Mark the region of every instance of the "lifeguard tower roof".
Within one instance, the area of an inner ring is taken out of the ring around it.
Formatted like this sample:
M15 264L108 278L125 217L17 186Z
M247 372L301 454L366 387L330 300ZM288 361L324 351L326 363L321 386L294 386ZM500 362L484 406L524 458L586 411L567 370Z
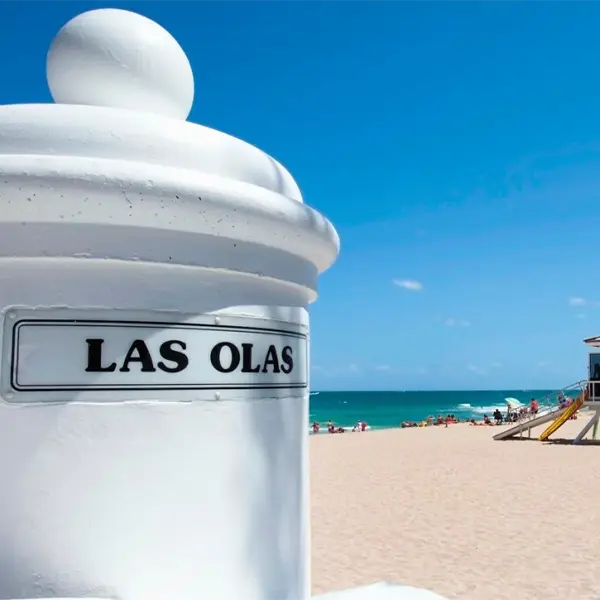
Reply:
M587 345L594 347L600 347L600 336L595 336L588 338L584 339L584 343Z

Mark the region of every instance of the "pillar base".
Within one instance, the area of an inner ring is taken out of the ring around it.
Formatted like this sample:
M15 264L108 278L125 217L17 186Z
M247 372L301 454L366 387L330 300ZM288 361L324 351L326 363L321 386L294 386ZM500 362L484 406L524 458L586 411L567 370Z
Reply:
M338 591L330 592L324 594L313 596L311 600L446 600L443 597L427 589L386 582L379 582L377 583ZM53 598L50 600L113 600L105 598L95 598L88 597L84 598ZM18 599L21 600L46 600L44 599Z
M316 596L313 596L312 600L445 600L443 597L427 589L386 582L379 582L377 583L339 591L330 592Z

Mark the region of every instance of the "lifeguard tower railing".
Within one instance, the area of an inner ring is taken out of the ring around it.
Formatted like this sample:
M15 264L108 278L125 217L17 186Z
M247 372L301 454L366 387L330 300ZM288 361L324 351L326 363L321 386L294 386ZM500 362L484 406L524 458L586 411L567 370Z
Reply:
M589 395L588 402L600 402L600 352L589 352L589 363L588 367L589 371L589 380L588 389Z
M576 399L585 390L588 385L589 381L585 379L576 382L559 390L554 391L542 397L538 401L540 409L549 409L560 408L561 401L565 399ZM598 390L600 394L600 388Z
M538 418L542 415L547 415L551 413L557 413L561 411L563 407L561 403L568 399L575 400L583 392L590 382L586 379L582 379L565 387L545 395L537 399L539 407L537 414L532 413L529 409L522 412L517 412L516 418L514 422L522 424L526 430L528 422ZM600 395L600 386L597 391Z
M600 349L600 335L584 339L584 343L588 346L596 349L596 352L589 352L588 371L588 377L589 381L588 390L589 395L588 400L589 403L600 402L600 352L597 350Z
M587 379L570 384L565 387L547 394L538 399L539 410L537 414L533 414L528 409L517 414L516 422L525 425L530 421L536 419L542 415L556 412L557 413L562 409L561 402L568 398L575 400L585 390L589 383ZM600 386L598 391L600 394Z
M565 408L565 403L569 398L573 401L580 396L586 389L589 383L587 379L574 383L559 390L554 391L545 395L538 399L539 410L536 414L526 409L517 413L517 418L508 429L501 431L494 436L494 440L502 440L512 438L517 436L521 437L525 434L531 438L531 430L540 425L547 423L560 416Z
M525 431L529 422L537 419L541 416L559 412L565 407L560 404L567 399L576 400L583 392L589 383L587 379L582 380L550 393L537 399L539 407L537 414L532 413L529 409L522 412L517 412L516 418L514 422L522 425ZM600 393L600 386L597 391Z
M594 380L590 380L588 385L589 393L588 402L596 402L600 403L600 381Z

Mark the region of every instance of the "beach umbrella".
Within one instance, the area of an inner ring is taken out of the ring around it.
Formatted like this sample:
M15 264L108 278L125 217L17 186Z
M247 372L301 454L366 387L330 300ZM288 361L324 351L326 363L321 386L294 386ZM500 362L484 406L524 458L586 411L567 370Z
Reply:
M520 410L522 408L527 408L527 406L517 399L512 397L506 397L505 400L509 410L512 411Z

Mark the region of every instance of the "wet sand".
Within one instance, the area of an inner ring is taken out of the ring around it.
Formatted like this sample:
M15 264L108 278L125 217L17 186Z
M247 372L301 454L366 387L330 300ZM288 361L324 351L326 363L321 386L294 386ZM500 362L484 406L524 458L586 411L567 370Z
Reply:
M452 599L487 600L598 600L600 596L600 446L591 443L575 446L559 442L575 437L586 422L582 418L565 424L553 437L555 443L544 443L533 440L494 441L490 438L500 428L459 425L311 437L312 555L313 594L385 580L428 588Z

